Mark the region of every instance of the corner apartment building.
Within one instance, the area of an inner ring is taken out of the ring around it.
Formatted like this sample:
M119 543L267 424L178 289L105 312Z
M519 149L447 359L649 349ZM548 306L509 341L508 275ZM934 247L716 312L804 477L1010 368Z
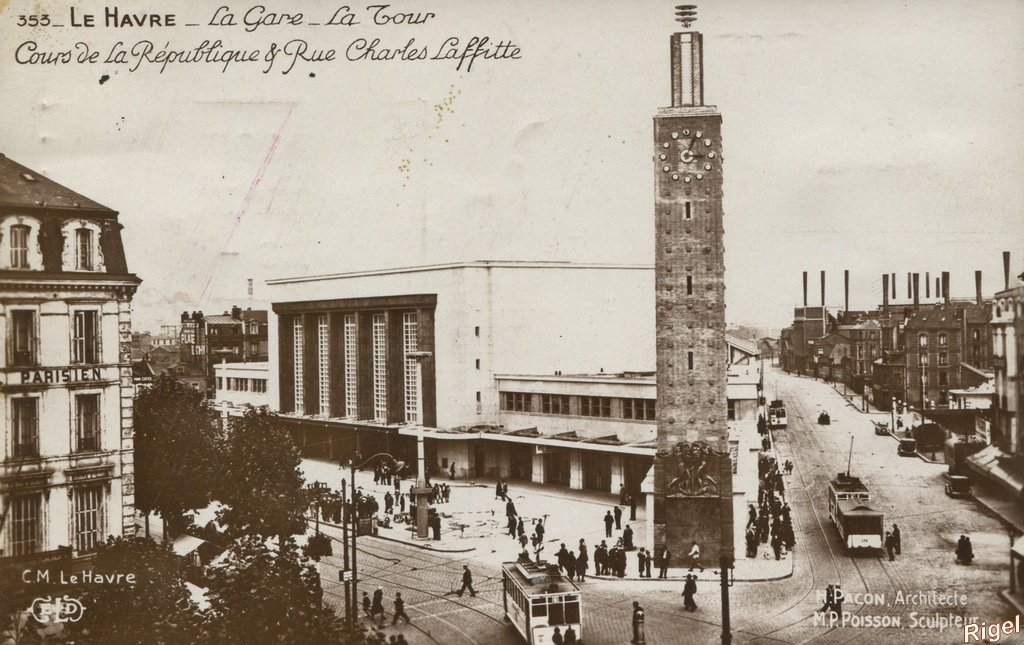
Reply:
M129 304L141 280L127 270L117 213L0 154L0 415L0 555L28 565L59 554L86 555L108 536L134 533L131 325Z

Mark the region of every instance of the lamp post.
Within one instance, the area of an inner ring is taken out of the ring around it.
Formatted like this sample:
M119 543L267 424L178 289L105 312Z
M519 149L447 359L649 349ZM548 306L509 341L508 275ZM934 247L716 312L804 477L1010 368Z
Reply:
M404 468L404 462L397 459L389 453L378 453L374 455L357 465L356 461L362 458L357 451L349 461L351 494L352 502L350 515L352 519L351 550L351 614L353 621L358 614L357 538L358 532L359 501L355 481L356 470L364 467L380 457L387 457L393 464L393 472L398 473Z

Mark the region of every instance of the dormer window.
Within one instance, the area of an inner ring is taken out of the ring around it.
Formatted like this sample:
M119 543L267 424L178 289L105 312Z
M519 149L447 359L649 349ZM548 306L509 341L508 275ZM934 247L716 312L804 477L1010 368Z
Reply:
M15 225L10 228L11 240L11 268L16 269L29 269L29 264L28 256L29 248L29 236L31 229L28 225Z
M76 270L89 271L94 270L93 241L93 231L86 228L80 228L75 231L76 253Z

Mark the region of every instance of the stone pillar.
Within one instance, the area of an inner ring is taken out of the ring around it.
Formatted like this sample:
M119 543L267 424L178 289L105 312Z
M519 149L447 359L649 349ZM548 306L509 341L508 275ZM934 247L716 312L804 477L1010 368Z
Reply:
M654 491L644 493L645 508L646 512L645 517L645 526L646 530L644 546L650 554L655 552L655 524L654 519L655 515L654 511L655 499Z
M509 451L505 450L496 451L497 466L496 470L498 478L505 479L509 478L511 473L511 455Z
M610 461L610 492L617 495L621 486L624 484L624 459L623 455L617 454L612 454Z
M582 489L584 480L583 475L583 456L581 451L575 450L571 450L569 453L570 468L569 487L577 490Z
M120 514L121 534L130 537L135 535L134 479L134 444L133 403L134 391L131 355L131 306L130 297L118 300L118 362L121 417L120 432L121 441L120 498ZM115 522L108 520L112 530Z
M532 465L531 482L544 484L545 466L543 456L543 454L535 454L532 457Z

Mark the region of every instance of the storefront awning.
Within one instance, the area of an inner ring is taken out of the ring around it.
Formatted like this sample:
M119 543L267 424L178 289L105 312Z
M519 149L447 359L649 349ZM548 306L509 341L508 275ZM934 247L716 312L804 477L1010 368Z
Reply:
M966 461L969 467L976 472L1009 492L1015 497L1024 495L1024 475L1010 468L1010 456L1005 453L997 446L991 445L968 457Z

